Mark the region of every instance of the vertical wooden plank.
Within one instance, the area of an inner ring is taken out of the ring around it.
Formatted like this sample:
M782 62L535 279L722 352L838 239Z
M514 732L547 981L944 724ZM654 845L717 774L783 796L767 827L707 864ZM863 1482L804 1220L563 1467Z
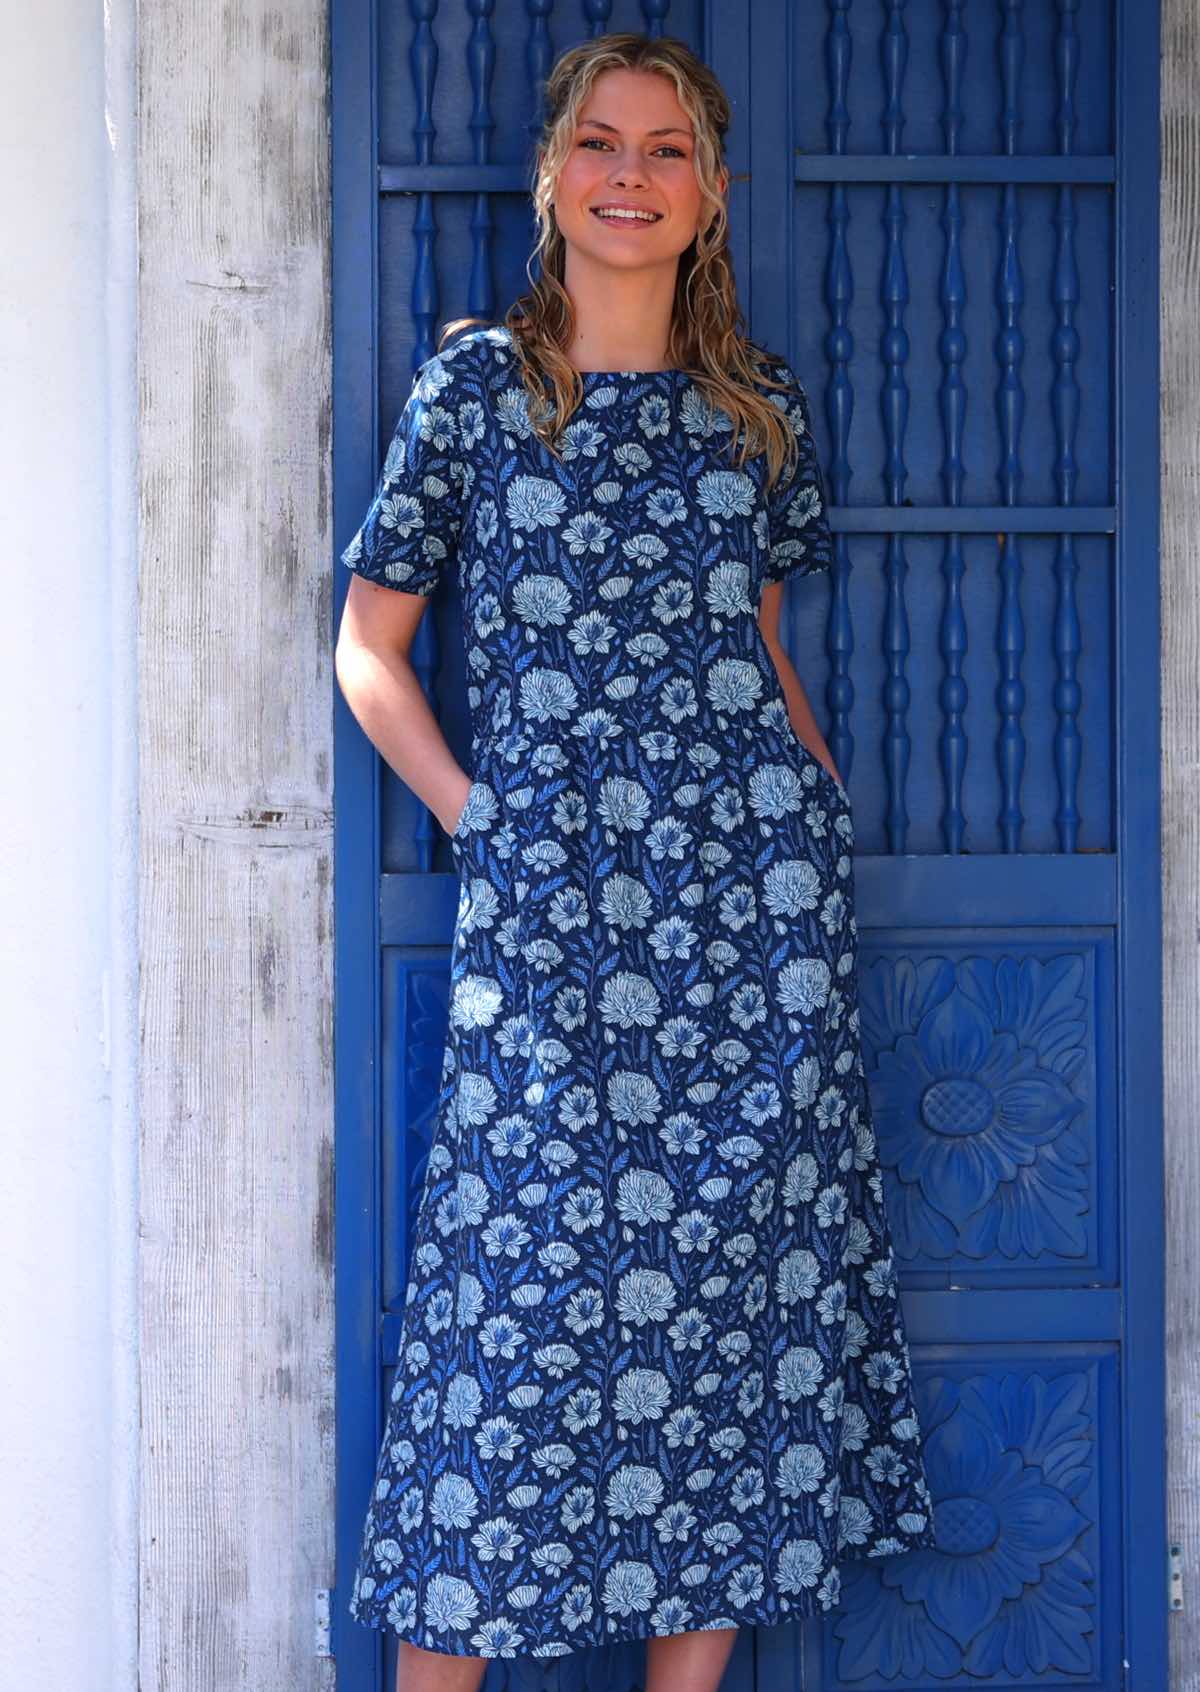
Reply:
M753 283L751 205L751 127L750 93L752 78L750 31L746 13L737 5L711 5L704 8L704 37L699 49L726 92L731 106L730 126L725 139L726 161L730 174L727 201L730 230L729 239L740 302L748 322L753 320L751 291Z
M1056 663L1054 758L1059 801L1055 819L1061 853L1076 851L1080 819L1078 795L1083 738L1081 726L1083 697L1078 675L1082 646L1079 600L1080 563L1072 534L1062 534L1057 539L1055 562L1057 592L1054 639ZM1076 446L1081 397L1077 368L1081 347L1075 321L1080 295L1075 189L1068 183L1058 186L1055 222L1057 237L1054 289L1056 328L1054 357L1053 418L1056 437L1055 475L1061 504L1074 503L1079 469ZM1057 108L1060 152L1073 152L1077 107L1080 37L1075 6L1060 6L1056 45Z
M140 432L141 1417L140 1684L143 1692L333 1687L333 1664L314 1655L314 1589L331 1584L333 1548L331 865L328 194L325 7L316 0L232 0L217 9L168 1L139 7Z
M789 341L794 265L792 242L794 188L791 143L793 124L791 103L794 18L780 0L764 0L749 10L747 30L749 60L741 147L749 152L750 189L744 215L749 229L750 266L738 271L739 298L754 337L785 357L794 356Z
M853 313L855 274L850 245L852 211L845 185L838 183L828 189L826 216L830 235L822 289L826 329L823 341L827 373L821 384L811 383L810 399L814 416L824 410L829 432L827 494L831 505L848 505L852 472L848 443L855 399L854 378L855 339ZM853 664L856 636L850 589L853 560L847 534L836 531L825 641L830 670L824 691L828 709L826 739L839 772L848 784L853 770L856 687ZM852 122L847 88L853 55L847 9L850 0L838 0L831 6L824 53L829 102L824 116L826 143L831 154L845 156Z
M1184 1609L1171 1617L1171 1681L1177 1692L1200 1692L1200 1288L1195 1267L1200 1247L1200 1023L1200 713L1197 709L1197 676L1200 672L1200 595L1197 591L1197 559L1200 555L1200 345L1193 303L1200 292L1200 17L1192 0L1164 0L1161 72L1161 325L1162 545L1162 841L1164 1053L1166 1156L1168 1529L1184 1555Z
M971 698L966 666L970 627L963 596L967 565L960 531L951 531L945 538L942 566L943 596L939 625L939 655L945 672L940 691L942 723L937 746L944 798L941 822L942 848L951 855L962 851L966 828L964 785L968 755L967 713ZM967 270L964 261L965 206L958 182L945 184L942 226L946 236L940 295L943 327L940 342L943 447L942 478L948 505L961 505L965 472L963 446L968 397L964 368L969 347ZM946 98L942 120L948 155L958 155L964 118L962 87L968 41L960 0L952 0L946 7L940 42Z
M1000 714L995 747L1002 797L997 820L1003 852L1019 852L1025 818L1021 808L1021 792L1028 747L1025 719L1027 692L1023 674L1028 642L1023 607L1024 550L1021 535L1006 531L998 537L997 575L1000 597L995 643L998 660L997 702ZM996 274L998 390L996 402L1003 445L999 482L1004 505L1019 505L1024 472L1021 448L1027 402L1026 335L1023 326L1025 298L1025 208L1015 183L1003 185L998 217L1000 240ZM1005 0L998 47L1002 102L1000 125L1004 154L1015 157L1023 109L1028 99L1028 82L1022 75L1026 47L1019 0Z
M888 505L901 506L908 474L904 450L911 403L908 368L910 341L904 322L911 303L905 233L908 220L903 186L891 182L884 192L881 218L884 241L879 286L881 313L879 360L882 373L880 403L886 448L883 478ZM884 563L884 599L881 638L886 669L885 694L884 756L887 791L886 825L891 853L903 854L908 842L907 780L912 757L912 739L908 715L913 692L908 677L912 640L909 614L908 549L903 532L888 535ZM903 91L910 46L901 7L892 0L881 23L881 58L884 74L884 97L881 120L886 153L899 153L904 122Z

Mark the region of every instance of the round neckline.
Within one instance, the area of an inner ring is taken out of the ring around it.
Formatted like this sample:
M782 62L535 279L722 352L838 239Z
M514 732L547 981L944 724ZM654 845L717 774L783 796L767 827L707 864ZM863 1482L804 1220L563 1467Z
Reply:
M647 379L668 376L685 376L689 373L681 367L669 367L658 370L635 370L577 371L583 381L602 379L606 381L613 381L619 379Z

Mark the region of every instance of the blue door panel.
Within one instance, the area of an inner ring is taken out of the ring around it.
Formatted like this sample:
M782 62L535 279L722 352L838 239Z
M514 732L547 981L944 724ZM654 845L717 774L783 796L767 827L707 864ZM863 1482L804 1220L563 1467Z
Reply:
M794 327L798 355L814 375L837 363L826 351L831 321L853 350L845 356L846 396L853 408L847 436L845 502L857 505L900 503L937 507L957 500L975 507L1007 502L1005 479L1012 471L1016 503L1029 507L1060 504L1060 423L1056 416L1054 343L1064 315L1054 278L1067 212L1059 185L1024 183L1009 204L1003 183L970 181L971 160L958 159L952 195L945 183L917 181L903 187L858 181L813 182L822 161L809 155L793 194L794 259L791 285L809 305ZM1075 461L1072 504L1104 506L1113 500L1111 436L1113 208L1110 186L1072 186L1069 237L1077 262L1076 273L1058 280L1071 294L1071 323L1078 340L1079 416L1071 425ZM954 492L946 479L943 422L947 377L962 387L964 403ZM997 393L1006 360L996 341L1004 325L1004 293L1020 298L1009 397ZM1010 467L1002 404L1020 408L1018 452ZM848 285L851 297L831 298L830 258L836 259L839 292ZM852 173L858 162L853 155L835 161L839 175ZM903 413L903 440L895 438L892 402ZM890 387L893 398L886 411L879 398ZM948 326L962 343L943 343Z
M902 932L872 929L859 961L863 1040L896 1250L906 1267L909 1287L1021 1288L1021 1304L1034 1333L1039 1291L1061 1308L1076 1287L1112 1286L1118 1280L1115 1093L1111 1071L1114 1048L1113 952L1110 932L1032 929L1013 924L1002 931L970 928Z
M1128 0L858 4L736 0L728 5L594 9L595 30L648 28L683 36L710 62L732 97L730 237L750 332L789 357L809 389L838 550L831 579L788 586L783 633L854 801L864 1046L936 1505L937 1549L843 1566L843 1602L815 1620L740 1634L725 1692L1166 1687L1158 724L1158 11ZM416 8L333 0L335 551L358 526L415 365L434 351L437 325L458 314L499 315L525 284L536 82L581 29L575 12L522 5ZM336 698L338 1575L334 1630L340 1692L391 1689L395 1642L349 1620L345 1605L402 1331L412 1209L425 1171L443 1051L456 880L442 829L380 762ZM452 578L423 616L413 658L458 760L469 770L465 628ZM543 1663L495 1662L486 1686L633 1689L643 1654L634 1644Z
M1113 1552L1119 1530L1119 1427L1116 1347L1047 1345L1027 1342L1010 1345L980 1343L964 1348L922 1345L922 1381L918 1396L938 1510L939 1555L920 1567L910 1558L851 1564L840 1612L825 1631L819 1673L808 1684L829 1690L993 1686L1120 1686L1120 1569Z
M1015 64L1020 89L1012 105L1018 127L1014 151L1023 156L1051 155L1061 150L1062 100L1054 63L1059 52L1069 56L1072 118L1069 151L1077 155L1111 155L1115 147L1114 9L1109 0L1061 5L1055 0L1028 0L1015 5L999 0L951 0L947 3L838 3L796 4L789 13L796 98L791 109L794 144L805 153L886 153L885 126L893 80L899 80L899 95L890 113L899 123L895 150L919 158L955 152L965 156L1002 153L999 137L1006 101L1005 67ZM830 108L843 115L845 142L838 145L836 117L831 123ZM955 64L955 99L947 98L950 60ZM954 142L948 139L947 124L952 113Z
M384 1322L403 1313L408 1267L407 1220L412 1196L421 1190L430 1143L448 1015L448 986L445 949L384 945L382 951L383 1088L379 1186L380 1283L377 1302Z
M1004 623L1005 582L996 562L996 534L904 531L903 638L886 639L889 536L846 529L864 507L838 509L835 522L852 566L836 584L827 621L810 608L814 595L795 598L790 646L811 698L824 700L829 740L853 801L859 854L1001 854L1012 826L998 746L998 642ZM1113 851L1116 838L1113 639L1114 549L1110 535L1071 535L1075 573L1069 614L1077 655L1067 675L1065 634L1056 642L1063 578L1059 537L1028 532L1020 536L1022 635L1017 642L1024 701L1018 726L1021 752L1017 844L1022 855ZM890 768L902 769L903 817L895 817L899 780L883 780ZM896 711L893 694L905 690L904 710ZM1058 771L1069 756L1069 783ZM1069 680L1077 690L1079 705L1072 707ZM811 382L821 368L816 360L809 367ZM947 770L960 772L952 791Z

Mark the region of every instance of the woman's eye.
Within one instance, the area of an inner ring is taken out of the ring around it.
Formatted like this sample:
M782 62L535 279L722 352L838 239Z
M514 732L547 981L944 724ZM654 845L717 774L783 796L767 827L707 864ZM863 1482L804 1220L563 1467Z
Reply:
M578 144L582 147L589 147L594 144L604 147L609 147L609 143L600 136L584 137ZM667 151L681 158L685 156L681 149L676 148L671 144L664 144L655 151Z

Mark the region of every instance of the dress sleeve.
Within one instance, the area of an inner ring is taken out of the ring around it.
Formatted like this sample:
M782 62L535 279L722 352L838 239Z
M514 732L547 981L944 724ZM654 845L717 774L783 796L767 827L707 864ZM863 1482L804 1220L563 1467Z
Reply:
M828 521L825 487L811 429L811 412L807 395L787 365L772 372L795 384L799 391L797 396L785 396L778 390L769 390L778 405L786 400L784 407L798 441L795 463L785 467L767 495L767 556L762 579L774 583L794 574L804 575L832 567L833 543Z
M435 354L418 367L388 450L372 502L356 534L341 555L341 561L353 571L380 585L421 596L431 595L456 552L469 472L461 457L459 406L463 395L450 358Z

